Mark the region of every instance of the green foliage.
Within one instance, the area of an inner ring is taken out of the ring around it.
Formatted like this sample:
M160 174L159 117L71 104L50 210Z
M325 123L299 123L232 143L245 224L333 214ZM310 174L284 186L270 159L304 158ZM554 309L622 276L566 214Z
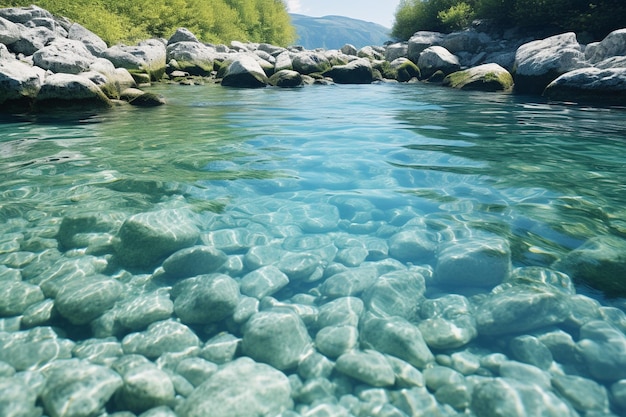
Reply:
M296 35L288 14L285 3L281 0L95 0L7 0L3 7L20 7L34 4L47 10L56 15L64 16L86 27L98 35L109 44L121 42L131 42L152 37L170 37L178 27L186 27L204 42L227 43L233 40L256 42L264 42L279 45L287 45L295 40Z
M447 27L454 30L460 30L469 26L474 17L474 12L471 6L463 1L445 10L440 11L437 16L440 21Z
M626 3L622 0L402 0L396 12L392 35L399 39L408 39L415 31L426 30L445 32L467 28L473 19L489 19L506 27L551 27L558 31L588 32L597 40L601 39L613 30L626 27Z

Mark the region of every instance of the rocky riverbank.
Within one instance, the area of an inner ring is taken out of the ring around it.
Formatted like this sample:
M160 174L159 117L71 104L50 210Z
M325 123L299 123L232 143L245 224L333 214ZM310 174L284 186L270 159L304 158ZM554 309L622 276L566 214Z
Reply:
M183 83L219 82L225 86L248 88L271 86L294 87L318 83L366 84L374 82L429 82L462 89L511 92L523 94L542 94L550 100L622 105L626 102L626 29L614 31L602 41L585 45L579 43L574 33L566 33L539 40L518 35L513 31L495 34L475 29L449 34L418 32L407 42L357 49L347 44L339 50L305 50L299 47L283 48L272 45L232 42L229 46L204 44L182 27L169 40L151 39L132 46L120 45L109 47L97 36L78 24L53 16L44 9L32 7L0 9L0 106L11 107L18 105L41 109L62 104L110 106L122 100L146 106L163 104L163 100L134 89L139 85L166 80Z

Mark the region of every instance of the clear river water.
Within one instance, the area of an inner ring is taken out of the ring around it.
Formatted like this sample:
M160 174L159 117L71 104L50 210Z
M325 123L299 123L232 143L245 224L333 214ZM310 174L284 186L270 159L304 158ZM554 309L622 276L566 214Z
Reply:
M58 112L36 115L0 115L0 284L17 278L11 271L27 269L40 253L58 249L69 260L92 255L110 262L111 253L56 246L55 236L64 217L96 213L115 213L121 217L170 208L188 208L198 217L202 234L228 229L252 239L220 246L231 260L227 274L239 282L251 269L244 258L252 246L262 245L292 249L285 243L289 238L315 236L318 246L335 245L332 253L312 249L320 262L312 277L292 281L272 295L275 303L310 304L317 308L338 295L323 285L333 274L375 263L385 263L384 271L400 268L417 269L424 278L423 301L458 293L478 307L511 272L494 284L490 271L488 248L470 256L455 274L467 269L485 274L489 282L471 276L466 286L461 276L438 284L438 264L445 257L441 250L457 241L471 252L474 237L479 249L493 237L503 244L512 270L527 267L547 268L592 238L607 237L626 241L626 110L543 102L541 98L453 90L422 84L381 84L367 86L312 86L296 89L229 89L216 85L194 86L158 85L148 89L167 97L168 105L147 109L123 106L96 113ZM547 334L559 330L570 334L575 345L579 340L579 328L590 320L607 321L622 334L626 328L626 301L610 296L577 279L570 294L586 313L517 329L486 331L453 348L430 346L439 364L461 371L450 355L464 349L481 359L488 353L503 353L524 363L502 340L491 340L490 334L532 335L549 347L562 374L581 375L609 390L623 376L604 379L593 370L592 358L577 364L560 362ZM138 270L119 268L113 262L100 273L122 281L130 287L157 274L161 264ZM67 337L77 343L96 336L61 319L42 319L37 325L67 327ZM411 257L410 251L424 244L410 239L394 243L394 236L403 231L420 230L433 256ZM0 320L6 332L27 331L8 313ZM367 310L369 300L358 291L337 293L363 298ZM556 395L568 404L574 400L555 388ZM611 399L610 409L619 414L619 400ZM214 334L197 332L203 342ZM296 407L304 416L311 405ZM493 256L500 267L502 253ZM318 329L309 327L313 340ZM420 319L404 317L416 325ZM626 362L623 351L616 360ZM244 260L239 269L234 259ZM116 335L120 341L129 331Z

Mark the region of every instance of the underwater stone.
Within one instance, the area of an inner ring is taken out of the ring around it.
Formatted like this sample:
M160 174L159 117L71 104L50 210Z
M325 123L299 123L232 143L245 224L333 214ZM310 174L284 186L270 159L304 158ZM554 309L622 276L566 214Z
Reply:
M426 344L418 327L399 317L383 318L378 318L371 316L364 319L361 328L361 343L364 347L376 350L380 352L392 355L404 360L418 368L423 368L428 364L434 361L434 356Z
M475 373L480 367L480 361L479 357L469 351L459 351L461 352L456 352L451 355L451 367L464 375L470 375Z
M185 278L192 277L203 274L208 274L216 271L227 261L227 256L222 250L207 246L195 246L182 249L169 256L163 263L163 268L168 275L177 278Z
M589 379L578 376L570 375L554 375L552 378L552 384L556 390L558 392L573 405L575 409L583 413L593 411L604 413L609 413L609 400L607 391L605 387Z
M251 232L243 228L230 228L226 229L214 230L202 235L202 240L205 245L214 247L228 254L241 253L245 253L251 246L265 245L268 239L264 234Z
M563 271L575 280L584 282L592 287L600 290L612 297L626 296L626 249L626 240L613 236L598 236L590 239L582 245L569 253L553 265L554 269Z
M551 386L551 375L547 372L535 366L519 362L508 360L500 364L499 370L500 376L510 379L519 381L530 384L534 384L546 390L549 390Z
M14 378L0 377L0 412L3 417L36 417L41 416L42 410L36 406L37 394L30 389L26 384Z
M255 270L263 266L274 264L280 260L284 256L285 252L284 250L278 247L270 245L264 245L262 246L255 246L249 249L243 260L245 266L251 270Z
M174 305L170 298L163 294L156 292L151 293L144 294L134 297L122 304L116 311L116 320L127 329L134 330L142 330L152 323L170 318L174 310Z
M331 358L336 358L346 352L353 349L358 343L358 330L352 326L331 326L322 328L317 334L315 338L315 343L318 350L323 354Z
M470 238L447 242L439 247L434 277L436 284L440 285L490 287L500 284L509 274L511 270L511 253L508 241L503 238L495 236L482 237L474 236Z
M232 278L223 274L209 274L186 279L178 283L172 288L171 295L174 300L174 311L183 323L198 324L206 324L220 321L232 315L239 302L241 296L238 283Z
M611 391L613 402L617 404L621 409L626 410L626 378L611 385Z
M152 364L146 364L132 369L123 375L123 386L115 393L115 400L119 407L130 410L136 413L140 413L155 407L172 404L174 400L175 393L173 384L167 373L161 370Z
M573 417L577 415L565 403L548 390L534 384L529 384L505 378L498 378L480 383L474 387L470 408L472 412L483 417L522 417L533 416L556 417Z
M149 358L157 358L163 354L169 352L181 352L191 347L200 347L200 339L185 325L171 320L167 320L151 324L146 331L127 335L122 341L122 346L126 354L130 354L135 353L143 355Z
M548 348L554 360L562 364L567 364L579 362L580 360L577 350L577 345L570 334L560 329L556 329L551 331L540 334L538 336L539 341Z
M426 319L418 323L418 327L422 335L428 346L437 349L446 349L457 348L466 345L477 336L477 332L474 320L471 316L462 316L453 320L448 320L444 318L438 317Z
M39 286L20 281L8 281L1 284L0 287L0 316L13 316L21 314L30 306L40 302L44 299L44 295Z
M395 380L395 375L392 367L386 359L384 355L374 350L368 350L364 351L354 351L348 352L340 356L337 360L335 366L338 371L357 380L373 386L380 387L390 386L394 384Z
M426 263L434 257L436 246L429 232L423 229L412 228L410 229L401 231L392 236L389 240L389 254L390 256L403 262L411 262L415 264Z
M99 415L105 405L118 388L122 386L122 379L117 373L106 367L91 364L85 361L73 361L62 362L57 363L47 377L45 388L41 396L46 412L52 417L86 417Z
M348 267L357 267L362 264L369 255L369 251L364 247L350 247L339 250L334 260Z
M414 417L447 416L451 414L451 413L444 411L435 398L425 387L413 387L408 389L404 389L391 393L392 403L395 407L403 411L406 415Z
M522 335L512 339L509 345L514 358L520 361L537 367L544 370L548 370L552 364L553 360L551 352L540 340L533 336L529 335Z
M561 291L567 294L574 295L576 292L574 285L568 275L558 271L541 267L520 267L512 270L511 273L503 282L516 285L522 285L542 287L549 286L554 289Z
M337 325L350 325L355 327L358 326L360 317L364 310L364 305L360 298L353 297L341 297L324 304L320 308L317 322L320 328Z
M322 294L328 297L335 298L356 295L361 293L374 284L379 276L379 272L376 268L369 266L362 266L362 267L350 269L331 276L321 285L320 290Z
M116 338L110 337L112 338L98 339L89 339L81 342L72 349L72 356L80 359L85 359L92 363L102 365L106 365L120 357L124 354L121 344Z
M18 371L22 371L30 369L34 369L59 359L67 359L72 357L72 350L75 344L69 340L59 338L52 328L48 327L39 327L30 330L10 333L4 333L0 332L0 361L6 362Z
M175 370L177 374L183 377L195 387L199 386L218 370L218 365L201 358L197 358L192 358L184 359L178 363Z
M79 325L88 323L101 315L112 307L118 299L123 290L123 285L117 281L110 279L99 279L94 278L83 280L75 280L67 283L60 288L55 299L55 307L58 312L72 323Z
M321 278L322 274L315 274L323 265L322 259L318 256L310 253L300 253L286 252L276 264L276 267L281 271L288 276L291 281L298 281L311 282Z
M234 322L238 324L242 324L246 322L251 316L259 311L259 300L255 298L246 296L241 296L238 304L233 313L232 317Z
M461 373L453 369L446 367L438 365L425 369L423 373L426 386L432 391L436 391L442 387L448 385L456 385L464 383L465 379Z
M203 417L211 415L223 417L274 416L293 407L289 379L281 372L267 365L257 363L249 358L240 358L223 366L207 380L194 390L191 395L176 408L176 413L181 417Z
M141 414L137 417L178 417L172 409L167 406L161 406L149 410ZM111 415L111 417L126 417L124 416L119 416L115 415ZM132 417L131 415L127 417Z
M268 311L262 311L253 315L243 328L243 336L242 345L243 353L257 361L267 363L280 370L285 370L295 368L300 360L312 349L312 342L307 329L303 321L295 312L285 309L277 309Z
M131 267L146 267L153 266L160 259L170 255L176 251L193 245L198 239L200 234L190 211L182 209L170 209L151 212L141 213L130 217L123 223L118 233L118 239L115 244L116 252L122 264Z
M422 373L410 364L394 356L386 355L387 360L393 368L397 386L402 388L418 386L419 387L424 387L424 377Z
M289 278L281 270L274 266L271 265L262 267L245 275L240 282L241 293L248 296L257 298L259 300L266 296L271 295L283 288L289 283Z
M367 289L363 295L363 300L367 309L369 312L382 317L399 316L409 320L415 317L420 301L422 300L425 289L425 281L423 276L417 272L408 270L410 271L393 271L380 276L372 286Z
M304 357L300 362L297 369L297 374L305 380L317 378L329 378L334 368L334 363L325 356L315 351L312 351Z
M463 411L467 409L471 402L471 389L468 383L460 383L462 384L451 385L445 385L439 388L435 393L435 398L441 403L447 404L459 411Z
M207 341L200 352L200 354L203 358L216 364L223 364L232 361L239 349L241 344L241 339L229 333L220 333Z
M568 301L564 294L554 291L519 286L506 289L501 292L493 293L477 308L475 316L479 334L494 335L528 331L563 322L568 316L570 309Z
M82 236L95 233L114 233L118 230L122 223L121 215L116 213L80 213L82 214L69 215L63 218L59 227L59 231L56 237L62 248L67 249L82 247L81 242L84 240Z
M588 368L591 375L598 380L612 382L622 379L626 379L626 341L626 335L609 324L603 321L591 321L580 328L580 339L577 344L578 352L582 357Z

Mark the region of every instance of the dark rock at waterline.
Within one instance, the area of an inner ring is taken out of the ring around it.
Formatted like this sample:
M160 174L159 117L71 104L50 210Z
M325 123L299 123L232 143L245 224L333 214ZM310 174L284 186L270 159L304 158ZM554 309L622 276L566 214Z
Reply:
M269 78L269 82L272 86L288 88L291 87L299 87L305 84L304 83L303 76L299 73L295 71L291 70L284 69L279 71L275 73Z
M372 65L368 59L357 59L345 65L337 65L328 70L323 73L324 76L329 77L336 83L341 84L370 84L373 80L373 76Z
M589 67L568 72L560 76L549 84L542 94L549 99L554 100L581 103L592 103L600 105L626 105L626 67L620 68L615 68L601 69L593 67Z
M36 102L38 107L53 106L57 103L77 105L75 104L88 103L95 106L111 107L112 103L109 99L95 83L88 79L79 75L59 73L47 76L36 96Z
M626 240L612 236L598 236L590 239L582 245L569 253L553 265L555 269L565 272L578 282L582 282L592 287L605 292L609 296L621 297L626 296Z

